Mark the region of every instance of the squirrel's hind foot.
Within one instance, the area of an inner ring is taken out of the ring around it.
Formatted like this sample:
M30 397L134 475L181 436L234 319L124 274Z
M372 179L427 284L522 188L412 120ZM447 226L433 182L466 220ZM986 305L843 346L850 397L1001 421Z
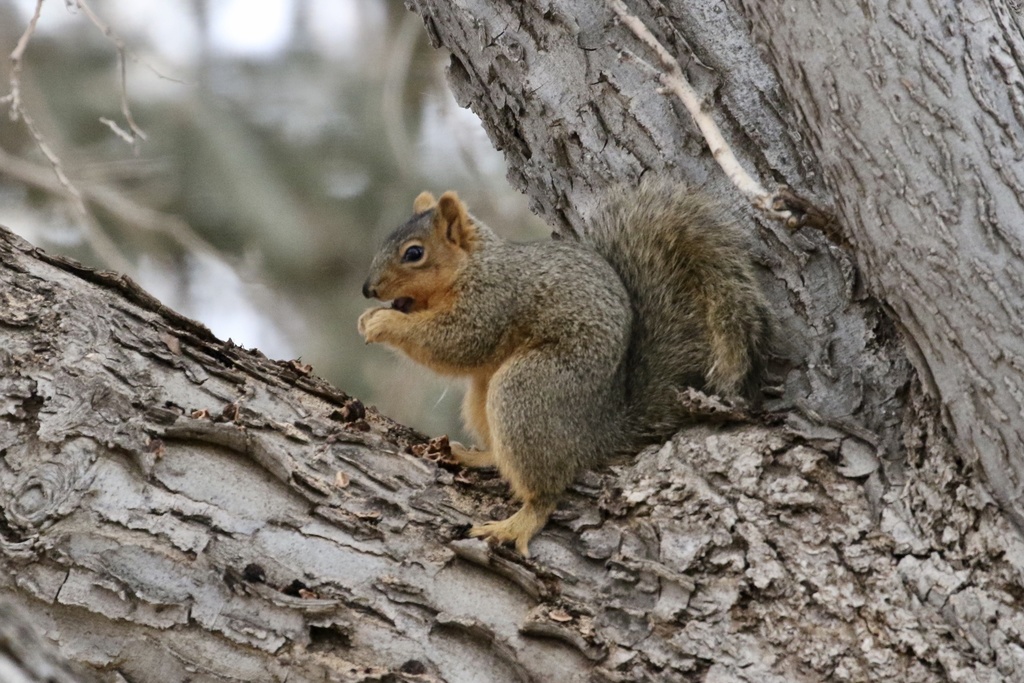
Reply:
M458 442L451 442L450 447L453 458L462 466L472 468L494 467L498 465L492 451L473 448L469 448Z
M469 531L469 536L486 539L490 543L498 545L513 543L517 551L525 557L529 557L528 545L533 536L543 528L556 507L556 503L539 504L533 503L525 503L522 508L510 517L504 520L475 525Z

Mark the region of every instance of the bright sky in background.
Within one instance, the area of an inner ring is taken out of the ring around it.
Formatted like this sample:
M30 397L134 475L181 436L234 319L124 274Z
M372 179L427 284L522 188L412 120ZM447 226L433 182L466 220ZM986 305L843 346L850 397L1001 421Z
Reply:
M254 59L271 59L287 45L295 27L295 15L299 9L297 0L208 0L207 30L210 48L226 55ZM191 4L164 0L108 0L93 8L122 34L142 33L145 43L154 47L163 59L183 65L196 58L200 30ZM317 49L340 57L359 49L360 27L369 22L384 20L384 8L381 3L362 0L307 0L308 23L306 28ZM56 32L81 19L61 2L45 2L38 29L40 33ZM35 9L35 0L19 0L16 4L26 23Z
M270 57L279 51L287 44L292 32L295 7L294 0L220 0L210 4L209 29L213 45L222 52L249 57Z

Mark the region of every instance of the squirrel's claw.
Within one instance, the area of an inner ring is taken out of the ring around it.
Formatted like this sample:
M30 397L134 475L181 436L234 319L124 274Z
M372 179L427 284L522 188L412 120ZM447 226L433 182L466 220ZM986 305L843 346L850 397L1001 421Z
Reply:
M528 535L514 528L514 524L510 524L515 516L502 521L492 522L472 526L469 532L470 537L485 539L491 545L503 545L507 543L513 543L517 551L524 557L529 557L528 544L533 534Z
M543 528L555 506L554 504L540 505L525 503L522 508L510 517L501 521L489 522L471 527L469 535L476 538L484 538L490 543L501 545L507 543L513 543L517 551L524 557L530 557L528 545L533 536Z

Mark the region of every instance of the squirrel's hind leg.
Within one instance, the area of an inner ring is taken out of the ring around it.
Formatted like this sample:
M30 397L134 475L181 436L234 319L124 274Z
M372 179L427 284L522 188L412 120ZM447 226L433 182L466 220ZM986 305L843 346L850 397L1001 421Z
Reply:
M457 441L451 444L452 455L457 462L466 467L476 468L497 466L497 462L491 448L490 428L487 420L486 405L490 375L476 375L471 378L462 406L463 422L482 448L468 448Z
M529 557L528 545L533 536L543 528L557 505L557 501L541 502L526 501L521 509L507 519L475 525L469 530L469 535L473 537L484 538L497 544L514 543L516 550L525 557Z
M491 444L490 448L502 477L507 480L515 496L523 502L523 507L507 519L474 526L469 533L475 537L484 537L497 544L512 543L522 555L528 556L528 543L546 524L559 499L583 464L592 415L588 415L599 392L588 383L587 368L582 361L568 368L564 357L546 347L525 352L509 360L490 378L486 402L486 415Z
M463 422L468 431L476 438L478 444L482 450L491 450L491 432L487 414L487 397L491 374L478 374L471 377L462 404L462 414Z

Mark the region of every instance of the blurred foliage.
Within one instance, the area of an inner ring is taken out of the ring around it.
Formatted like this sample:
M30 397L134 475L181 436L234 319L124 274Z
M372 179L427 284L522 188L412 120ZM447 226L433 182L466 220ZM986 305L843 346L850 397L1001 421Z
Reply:
M315 372L404 422L428 432L456 432L458 392L380 347L365 347L355 330L355 318L367 305L358 292L377 241L409 214L416 193L457 188L476 215L515 240L542 236L547 230L505 182L501 156L490 147L476 118L456 106L442 76L446 55L430 48L420 21L396 0L202 0L172 4L156 0L92 0L89 7L116 32L108 38L74 4L49 1L27 51L22 80L24 103L81 192L103 235L111 237L121 260L113 265L67 201L49 165L21 121L0 118L0 221L36 244L98 266L120 265L166 304L209 325L215 333L274 356L295 356L313 364ZM0 49L10 54L26 25L36 0L0 0ZM128 129L122 110L117 38L127 46L126 83L131 112L147 138L130 145L99 120L102 116Z

